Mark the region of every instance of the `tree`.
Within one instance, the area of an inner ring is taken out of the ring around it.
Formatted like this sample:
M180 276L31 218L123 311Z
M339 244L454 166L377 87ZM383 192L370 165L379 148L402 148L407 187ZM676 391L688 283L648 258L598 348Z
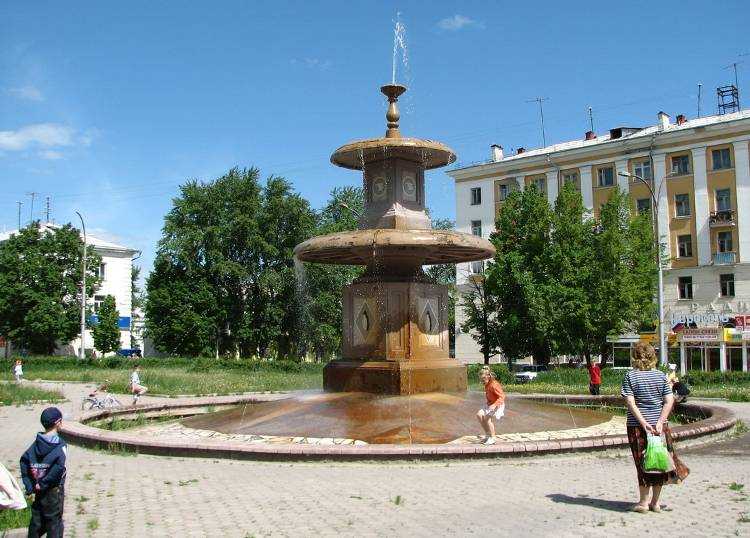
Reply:
M115 299L112 295L107 295L104 299L99 308L97 314L97 321L93 325L92 331L95 348L103 354L118 350L120 346L119 313L116 308Z
M292 253L294 246L311 235L315 225L315 217L307 202L291 189L290 184L282 178L270 176L262 186L256 168L241 170L235 168L216 180L205 184L191 181L182 186L180 195L165 218L163 236L159 243L154 270L148 279L146 309L148 331L159 351L197 355L205 354L243 356L275 354L285 356L298 354L295 330L299 325Z
M17 347L38 354L53 354L59 342L67 344L80 333L80 285L82 273L81 260L83 252L83 244L78 230L69 225L60 227L42 226L35 222L0 243L0 333ZM86 295L91 296L98 285L99 281L94 269L99 266L100 258L90 247L87 251Z
M448 323L449 339L451 350L455 345L455 312L457 301L456 274L456 265L452 263L446 264L438 264L426 266L425 272L432 281L448 286ZM432 219L432 229L441 230L450 230L454 229L455 225L454 221L447 219Z
M143 290L139 287L138 282L141 272L141 267L132 264L131 271L131 310L133 311L144 306Z
M460 330L471 335L479 346L483 356L484 364L489 364L491 356L496 355L498 351L497 327L494 318L493 306L491 302L492 298L488 295L481 275L468 275L468 290L463 295L461 304L465 318Z

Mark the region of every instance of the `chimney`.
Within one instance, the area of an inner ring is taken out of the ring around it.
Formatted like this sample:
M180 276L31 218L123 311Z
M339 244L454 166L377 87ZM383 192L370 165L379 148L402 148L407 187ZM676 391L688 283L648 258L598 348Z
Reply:
M585 140L591 140L596 139L596 134L592 131L587 131L585 134Z
M526 151L524 147L519 147L517 150L517 154L519 155L525 152Z
M679 114L678 116L677 114L676 121L677 125L683 125L687 120L685 115L683 114Z
M504 156L503 150L502 146L495 144L490 145L491 151L491 158L493 162L503 161Z
M661 110L657 115L659 125L658 125L660 130L664 130L668 128L670 124L670 116Z

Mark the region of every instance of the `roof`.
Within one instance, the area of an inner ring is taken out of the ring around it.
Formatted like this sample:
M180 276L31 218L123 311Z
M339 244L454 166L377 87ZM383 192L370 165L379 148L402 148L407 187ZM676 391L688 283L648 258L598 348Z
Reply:
M121 245L87 234L86 238L87 244L99 249L105 250L125 252L135 253L140 251L135 249ZM39 226L42 231L58 229L62 227L60 225L49 223L41 223L40 221ZM0 232L0 242L7 240L11 236L18 233L18 230L12 230L7 232Z
M559 143L536 149L527 150L520 154L506 155L502 160L496 161L490 160L457 167L452 170L463 170L483 165L495 163L503 163L522 160L530 157L539 156L585 148L592 148L596 146L603 146L610 143L646 138L658 133L676 133L699 127L703 127L750 118L750 109L739 112L721 115L704 116L687 121L680 125L672 122L663 129L658 125L654 125L640 129L635 132L615 139L611 139L609 132L590 140L580 139Z

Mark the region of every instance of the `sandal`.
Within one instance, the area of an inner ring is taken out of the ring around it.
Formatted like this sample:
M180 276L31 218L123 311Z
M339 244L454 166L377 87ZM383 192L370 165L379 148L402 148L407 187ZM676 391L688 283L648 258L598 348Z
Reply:
M639 513L648 513L649 511L649 506L638 503L634 505L631 509L631 511Z

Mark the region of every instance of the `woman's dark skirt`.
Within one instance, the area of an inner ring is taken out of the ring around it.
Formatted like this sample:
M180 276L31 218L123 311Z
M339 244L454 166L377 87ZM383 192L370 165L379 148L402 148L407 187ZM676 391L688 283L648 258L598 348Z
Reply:
M670 428L665 423L664 432L667 443L667 448L673 459L675 466L675 470L668 473L646 473L643 469L643 458L645 453L647 442L647 435L645 430L640 425L636 426L627 426L627 432L630 446L637 472L639 486L661 486L670 483L678 483L685 479L689 473L689 469L680 461L675 452Z

